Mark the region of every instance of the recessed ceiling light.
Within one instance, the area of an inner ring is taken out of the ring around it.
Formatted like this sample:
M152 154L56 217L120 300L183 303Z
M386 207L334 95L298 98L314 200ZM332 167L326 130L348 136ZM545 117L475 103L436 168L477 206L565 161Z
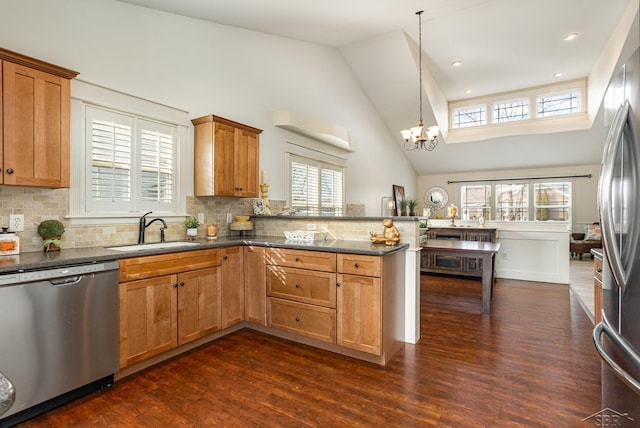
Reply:
M450 64L454 67L458 67L462 65L462 62L460 61L454 61Z
M558 78L562 76L563 74L559 72L560 73L556 73L552 76L555 78Z
M465 90L464 92L465 94L469 94L473 91L469 90Z
M575 39L578 35L577 33L569 33L562 39L565 41L570 41Z

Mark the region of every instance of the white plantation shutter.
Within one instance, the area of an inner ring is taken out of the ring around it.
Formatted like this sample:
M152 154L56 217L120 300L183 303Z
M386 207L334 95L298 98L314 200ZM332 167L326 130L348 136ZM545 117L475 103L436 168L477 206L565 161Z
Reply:
M108 212L135 212L143 210L161 211L170 211L175 201L175 160L177 131L175 126L143 119L127 114L87 105L85 117L88 151L89 179L86 186L85 210L89 213Z
M174 155L175 128L154 122L139 120L141 128L140 135L141 154L140 158L141 166L141 198L143 202L162 203L170 203L173 195Z
M338 166L298 156L291 155L289 164L290 172L290 207L298 210L301 215L318 215L335 216L342 215L344 199L343 178L343 168Z
M111 120L101 120L93 119L91 123L91 160L92 174L91 187L92 199L98 201L130 201L131 195L131 126L127 124L121 124Z
M343 197L343 173L341 168L331 166L324 164L321 170L321 215L328 216L338 216L342 215Z

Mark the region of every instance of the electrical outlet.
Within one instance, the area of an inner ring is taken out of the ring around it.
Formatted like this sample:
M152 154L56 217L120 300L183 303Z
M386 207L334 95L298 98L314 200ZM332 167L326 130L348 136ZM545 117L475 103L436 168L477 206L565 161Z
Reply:
M24 215L22 214L11 214L9 217L9 230L12 232L17 232L24 231Z
M316 224L312 223L310 223L306 225L307 230L313 231L317 230L317 228Z
M198 221L202 224L204 224L205 219L204 218L204 213L198 213L197 216Z
M504 260L508 260L508 253L504 252L502 254L502 259Z
M233 219L232 213L228 212L226 215L226 222L228 223L232 223Z

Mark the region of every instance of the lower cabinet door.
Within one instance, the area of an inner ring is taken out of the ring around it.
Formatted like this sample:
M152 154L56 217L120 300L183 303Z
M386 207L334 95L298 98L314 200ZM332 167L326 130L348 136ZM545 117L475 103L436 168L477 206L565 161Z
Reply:
M221 329L221 301L220 297L221 271L219 267L215 267L178 274L178 341L180 345L217 331Z
M337 321L337 344L349 348L377 355L382 355L382 294L381 279L377 277L371 277L339 274L338 278L336 315Z
M315 339L331 343L335 343L336 339L336 313L335 309L301 303L275 298L269 297L267 301L268 303L268 325L275 328L309 337Z
M221 249L221 276L222 280L221 285L221 328L223 329L240 323L245 319L244 304L244 281L243 248L239 246L234 247L228 247Z
M176 274L122 283L119 284L120 342L120 369L176 347L177 343L177 309Z
M246 321L261 325L266 325L266 276L265 247L260 247L248 246L244 248L244 265L245 269L244 276L244 312Z

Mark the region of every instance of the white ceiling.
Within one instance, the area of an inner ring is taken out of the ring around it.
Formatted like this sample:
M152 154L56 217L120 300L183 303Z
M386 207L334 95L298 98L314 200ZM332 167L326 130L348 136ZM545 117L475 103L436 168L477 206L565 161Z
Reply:
M340 49L389 129L402 142L398 130L414 126L418 118L418 75L415 64L403 59L398 50L407 48L400 43L403 32L418 43L418 19L414 12L423 10L423 59L441 92L448 101L558 82L587 76L627 6L632 0L325 0L318 1L302 0L118 0L123 2L265 33L333 47ZM409 157L417 173L422 174L443 170L434 163L413 160ZM562 41L564 35L576 32L579 36L572 42ZM515 158L511 163L517 167L536 167L519 161ZM430 111L425 111L425 123L435 120ZM452 61L462 61L462 67L451 67ZM563 74L559 79L552 76L559 71ZM498 166L487 164L484 170ZM389 91L398 95L390 98Z

